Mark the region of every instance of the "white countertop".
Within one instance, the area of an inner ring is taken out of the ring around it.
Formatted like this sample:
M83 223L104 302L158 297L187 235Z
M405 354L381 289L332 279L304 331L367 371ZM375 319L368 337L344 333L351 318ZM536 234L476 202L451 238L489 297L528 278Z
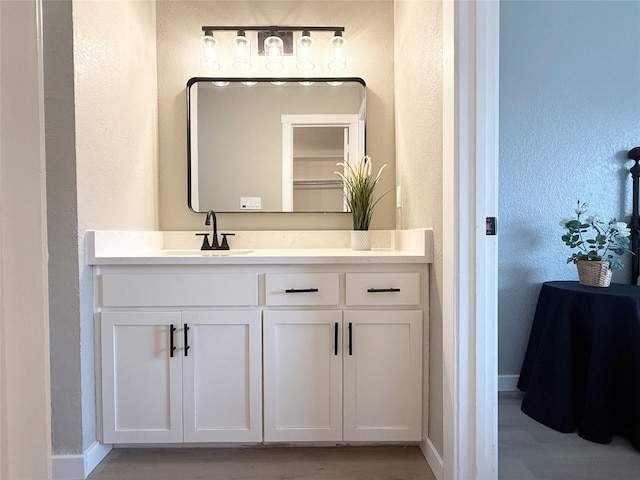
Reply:
M237 238L230 238L231 251L202 251L193 246L200 240L194 240L194 232L139 232L93 231L87 232L87 257L89 265L241 265L260 264L264 265L287 264L349 264L428 263L433 262L432 231L427 229L399 231L373 231L373 248L364 252L348 249L350 231L272 232L238 232ZM274 243L280 243L282 247L274 248ZM254 248L263 244L268 248Z

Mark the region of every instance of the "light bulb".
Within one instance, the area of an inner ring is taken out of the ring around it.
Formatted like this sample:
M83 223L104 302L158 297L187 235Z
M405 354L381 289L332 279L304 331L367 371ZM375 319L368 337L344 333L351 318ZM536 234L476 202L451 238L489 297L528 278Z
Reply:
M336 35L329 40L330 58L328 68L332 70L342 70L346 68L346 40L341 36Z
M239 31L237 36L233 39L232 43L234 52L234 61L233 65L235 69L246 70L251 69L251 44L249 40L245 35L243 31Z
M304 31L301 37L297 41L297 47L296 51L297 59L297 68L306 71L313 70L315 66L313 60L313 56L314 40L310 36L308 31Z
M266 38L264 42L264 49L267 60L266 67L269 70L281 70L285 67L282 60L283 54L283 42L281 38L273 35Z
M204 36L200 38L201 46L201 64L216 70L220 69L218 50L218 45L219 43L217 39L213 37L213 33L210 31L205 31Z

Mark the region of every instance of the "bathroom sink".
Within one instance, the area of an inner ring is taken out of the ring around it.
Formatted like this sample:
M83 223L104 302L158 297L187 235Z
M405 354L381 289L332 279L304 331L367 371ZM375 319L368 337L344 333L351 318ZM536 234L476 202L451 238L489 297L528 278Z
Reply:
M168 256L232 256L245 255L253 252L253 250L240 249L222 250L206 250L184 249L170 249L166 250L163 250L163 253Z

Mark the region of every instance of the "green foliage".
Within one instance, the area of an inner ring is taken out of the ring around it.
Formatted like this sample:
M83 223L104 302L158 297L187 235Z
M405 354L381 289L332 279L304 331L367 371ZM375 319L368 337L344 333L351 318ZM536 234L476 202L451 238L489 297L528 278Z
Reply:
M344 173L340 172L333 172L342 178L344 186L344 196L347 206L352 213L353 225L353 230L368 230L371 220L373 209L378 202L387 192L374 201L373 197L373 193L376 186L386 165L382 166L375 177L372 176L372 165L371 158L365 155L361 161L354 165L350 163L339 163L336 165L344 167Z
M577 200L576 218L564 219L560 223L566 231L561 238L564 243L571 248L579 250L567 259L567 263L575 263L580 260L595 261L605 260L610 262L610 269L622 269L623 265L620 256L629 251L630 242L629 237L630 231L625 222L617 222L615 218L606 223L595 216L590 216L585 219L582 218L586 212L588 205Z

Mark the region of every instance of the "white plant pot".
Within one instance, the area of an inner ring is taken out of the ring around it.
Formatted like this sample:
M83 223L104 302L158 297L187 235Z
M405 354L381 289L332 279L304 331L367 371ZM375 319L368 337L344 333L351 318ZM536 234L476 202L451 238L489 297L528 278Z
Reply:
M371 232L367 230L352 230L351 233L351 249L360 251L367 250L371 250Z

